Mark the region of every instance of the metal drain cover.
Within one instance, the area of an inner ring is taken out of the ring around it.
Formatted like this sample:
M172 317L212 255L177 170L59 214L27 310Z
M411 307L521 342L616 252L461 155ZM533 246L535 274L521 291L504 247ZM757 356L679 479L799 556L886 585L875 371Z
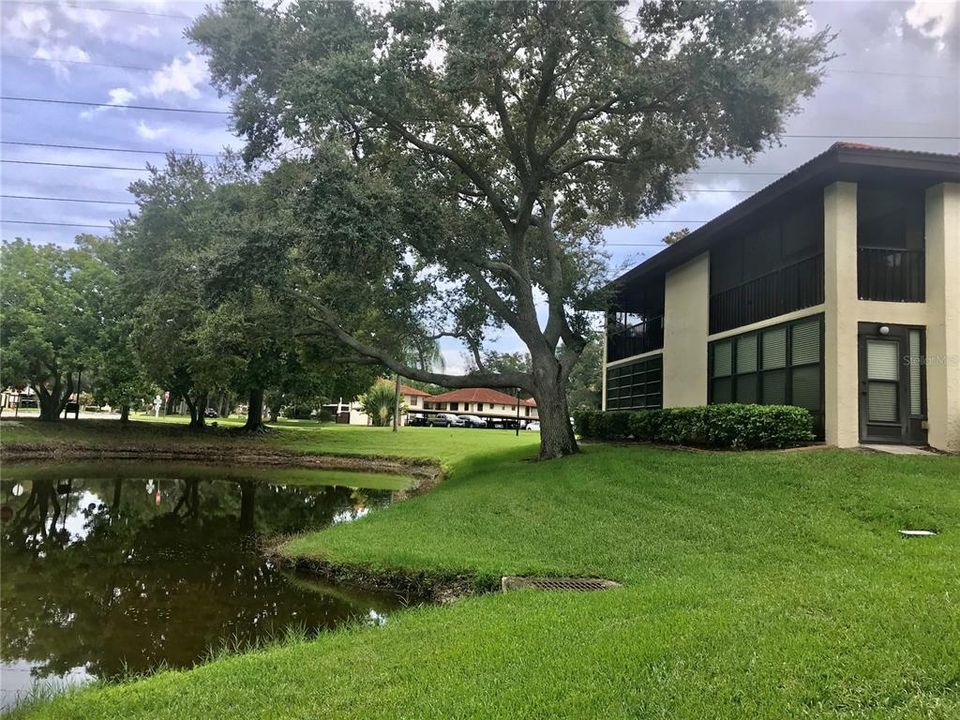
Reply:
M619 583L611 580L600 578L551 577L503 576L501 583L502 591L523 589L556 590L593 591L603 590L621 587Z

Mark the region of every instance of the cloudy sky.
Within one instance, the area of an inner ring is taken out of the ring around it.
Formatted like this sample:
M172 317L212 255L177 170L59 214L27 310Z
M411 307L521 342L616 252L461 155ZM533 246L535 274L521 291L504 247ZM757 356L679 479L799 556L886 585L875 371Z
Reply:
M183 37L185 28L205 3L170 0L47 2L40 0L2 0L2 139L0 168L2 237L68 244L78 232L96 232L129 209L128 184L140 176L144 161L159 161L167 149L213 154L240 143L227 130L227 105L208 84L205 64ZM830 64L826 81L788 125L782 146L762 154L750 167L731 161L707 163L691 181L687 199L651 222L632 228L611 228L606 236L614 267L637 263L659 250L665 233L684 226L694 228L839 140L860 141L883 146L960 153L960 2L874 2L815 2L809 8L816 27L829 26L840 34L833 48L840 56ZM11 98L87 101L124 106L111 108L23 101ZM459 350L447 346L448 366L460 366ZM162 112L136 108L140 105L204 112ZM516 340L505 336L498 344L501 349L519 349ZM63 202L9 197L64 198L96 202ZM144 152L117 152L103 148L137 149Z

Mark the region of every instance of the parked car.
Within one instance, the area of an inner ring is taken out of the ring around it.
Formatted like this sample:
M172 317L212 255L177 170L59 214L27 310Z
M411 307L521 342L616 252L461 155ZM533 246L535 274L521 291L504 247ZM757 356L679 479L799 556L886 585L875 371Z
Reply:
M442 427L448 427L452 426L457 422L458 418L456 415L445 413L439 413L428 420L429 426L433 427L437 426Z
M211 408L207 408L204 412L204 416L207 418L219 418L219 413L215 409Z
M487 421L475 415L460 415L457 419L455 426L460 427L472 427L483 428L487 427Z
M416 427L424 427L429 425L430 423L429 419L424 415L411 413L407 415L406 425Z
M525 429L529 431L533 431L540 432L540 423L536 421L532 421L527 424Z

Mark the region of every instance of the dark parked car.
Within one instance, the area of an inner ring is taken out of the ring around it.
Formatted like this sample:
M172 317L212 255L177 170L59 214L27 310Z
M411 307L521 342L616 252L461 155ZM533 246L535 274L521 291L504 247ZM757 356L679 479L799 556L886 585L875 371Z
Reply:
M429 424L428 418L422 415L410 414L412 415L408 415L407 422L406 421L407 426L422 427L428 426Z
M212 408L207 408L204 412L204 416L207 418L219 418L219 413Z

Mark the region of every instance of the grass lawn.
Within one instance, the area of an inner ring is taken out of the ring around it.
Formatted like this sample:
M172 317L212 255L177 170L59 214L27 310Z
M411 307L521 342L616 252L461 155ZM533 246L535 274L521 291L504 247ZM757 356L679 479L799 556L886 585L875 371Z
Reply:
M326 424L322 425L311 421L282 421L273 427L275 431L259 436L236 435L233 431L242 421L222 421L220 426L200 432L191 431L187 426L188 418L138 418L124 426L117 420L67 420L52 424L41 423L35 418L4 421L0 423L0 444L82 447L138 446L160 448L189 445L235 446L239 449L274 449L302 453L395 457L437 460L446 465L466 456L518 448L535 449L539 442L539 433L522 431L518 438L514 431L500 430L477 431L463 428L402 428L395 434L388 428Z
M638 447L590 447L576 458L537 464L528 461L536 446L518 447L512 435L465 431L457 438L413 429L396 437L374 431L351 447L349 428L328 433L323 427L312 442L303 437L268 442L386 454L428 455L442 456L451 468L450 478L433 491L358 521L293 540L287 552L379 567L482 574L547 573L599 575L622 581L623 589L590 594L527 591L470 598L445 607L422 607L392 615L384 627L352 629L216 661L190 671L160 673L141 681L71 693L26 713L35 718L603 718L957 718L960 712L960 465L958 457L895 457L836 451L780 453L699 453ZM896 534L903 527L936 528L938 537L906 540Z

